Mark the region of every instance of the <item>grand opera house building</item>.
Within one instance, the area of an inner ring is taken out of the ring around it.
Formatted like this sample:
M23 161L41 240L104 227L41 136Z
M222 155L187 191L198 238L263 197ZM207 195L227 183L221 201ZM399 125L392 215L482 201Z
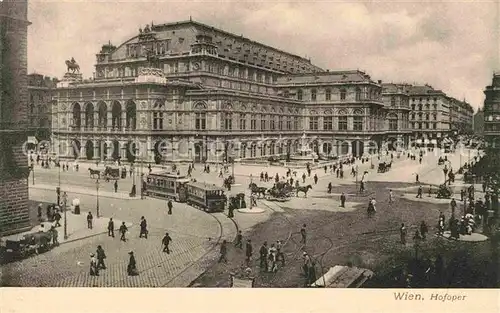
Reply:
M102 158L134 161L137 154L143 161L160 163L175 162L240 160L260 158L272 155L294 153L301 148L305 137L310 148L321 156L351 154L358 156L375 150L373 142L380 146L383 142L398 140L407 143L412 134L408 123L410 109L408 88L376 81L362 71L328 71L313 65L310 60L195 21L189 21L147 26L116 47L110 43L103 45L96 57L95 72L91 80L83 80L81 74L68 72L57 87L52 105L52 139L60 155L73 158L78 151L81 158L95 161Z

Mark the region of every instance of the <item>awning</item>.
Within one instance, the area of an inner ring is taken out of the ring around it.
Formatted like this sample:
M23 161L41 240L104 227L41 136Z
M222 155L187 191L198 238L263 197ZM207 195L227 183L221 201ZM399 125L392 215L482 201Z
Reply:
M27 141L28 143L37 144L38 142L38 141L35 136L28 136Z
M417 144L421 144L422 142L422 140L421 139L417 139L416 142Z

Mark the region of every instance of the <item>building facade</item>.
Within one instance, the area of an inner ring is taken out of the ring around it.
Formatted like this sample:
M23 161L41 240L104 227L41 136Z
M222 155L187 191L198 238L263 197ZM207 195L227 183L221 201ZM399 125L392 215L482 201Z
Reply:
M474 111L471 105L464 100L462 101L456 99L452 97L448 97L449 102L450 106L450 130L454 135L463 134L471 134L473 130L473 119Z
M56 78L52 78L34 73L28 75L28 122L30 134L35 137L36 141L50 140L51 128L51 117L52 99L58 81Z
M28 180L29 170L27 156L23 151L23 146L27 138L27 48L27 28L29 24L27 20L27 0L5 0L0 2L0 139L0 234L6 234L24 230L30 228L28 201Z
M475 135L479 136L483 136L484 134L484 112L483 108L479 108L475 115L474 114L473 123L473 130Z
M495 150L500 149L500 73L494 73L491 85L487 86L484 91L485 95L484 108L484 133L486 141L489 147L495 149Z
M79 74L66 74L67 79L59 83L52 108L52 137L59 155L70 158L77 156L88 160L109 159L135 160L138 153L142 160L155 163L190 161L218 162L233 159L249 159L296 152L303 143L301 138L307 137L307 145L321 156L351 154L358 156L374 151L389 139L408 141L413 121L409 121L411 86L398 86L384 89L381 81L375 81L362 71L326 71L316 66L309 60L191 20L183 22L147 26L130 39L117 46L107 43L96 56L95 74L92 80L84 81ZM449 132L449 115L440 99L435 122L440 128L430 128L423 133Z
M422 86L409 86L410 90L409 94L411 111L410 112L409 125L412 130L412 136L417 145L424 144L440 144L442 140L451 134L450 121L450 106L449 99L443 91L434 89L432 86L426 84Z

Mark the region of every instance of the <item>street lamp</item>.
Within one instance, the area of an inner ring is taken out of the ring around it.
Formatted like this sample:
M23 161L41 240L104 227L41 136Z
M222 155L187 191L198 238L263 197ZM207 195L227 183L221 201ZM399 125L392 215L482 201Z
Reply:
M359 191L358 184L358 165L356 165L356 174L355 172L356 176L356 193L357 195Z
M65 191L63 194L63 201L64 219L64 239L66 240L68 238L67 229L67 195Z
M32 184L35 185L35 174L34 167L35 169L34 163L33 161L31 166L32 176Z
M99 179L97 179L96 182L96 203L97 211L96 215L97 213L97 218L101 217L100 216L99 205L99 189L100 185L99 183Z

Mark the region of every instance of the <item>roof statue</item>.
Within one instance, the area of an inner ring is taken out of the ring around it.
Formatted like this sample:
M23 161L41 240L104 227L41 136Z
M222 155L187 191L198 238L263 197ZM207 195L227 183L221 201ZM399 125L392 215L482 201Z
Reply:
M68 73L69 73L71 69L72 73L78 72L78 73L80 72L80 68L78 64L72 56L71 60L66 60L65 63L67 65L67 69Z
M150 32L150 28L149 25L146 25L144 29L144 33L149 33Z

